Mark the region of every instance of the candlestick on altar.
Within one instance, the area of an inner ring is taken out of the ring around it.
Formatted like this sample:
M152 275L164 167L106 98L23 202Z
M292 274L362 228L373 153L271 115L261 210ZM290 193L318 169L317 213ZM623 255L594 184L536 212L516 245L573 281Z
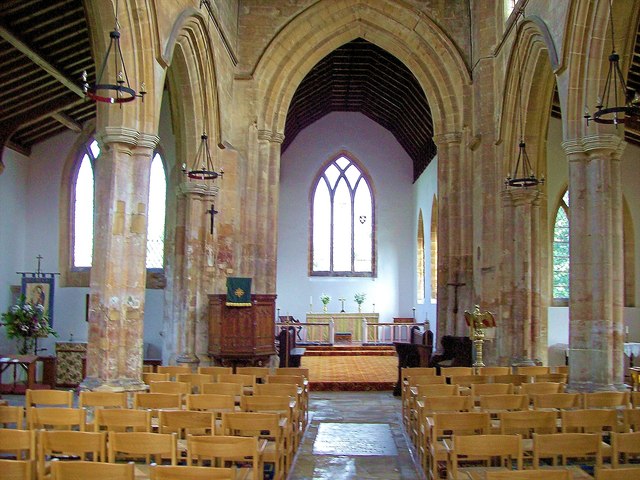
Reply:
M475 349L475 361L472 366L475 368L484 367L485 365L483 361L483 344L485 336L485 328L495 327L496 325L495 319L492 313L488 311L481 312L479 306L475 305L473 312L465 311L464 316L470 331L469 337L472 339Z
M337 300L341 301L341 312L339 313L345 313L344 304L344 303L346 299L342 297Z

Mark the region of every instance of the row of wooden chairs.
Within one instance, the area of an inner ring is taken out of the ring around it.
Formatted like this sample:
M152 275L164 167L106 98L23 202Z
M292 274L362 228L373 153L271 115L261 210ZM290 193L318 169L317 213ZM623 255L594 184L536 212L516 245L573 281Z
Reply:
M221 457L239 460L253 459L255 480L262 478L262 462L274 464L275 478L285 478L294 452L286 437L287 422L277 413L236 412L222 415L222 435L195 435L188 432L183 455L179 455L179 432L153 433L146 431L124 432L111 431L107 432L101 431L95 432L47 430L32 430L0 429L0 452L11 454L16 461L28 461L36 463L39 480L50 479L49 459L61 456L74 456L82 460L104 461L115 462L121 453L131 456L145 457L145 464L165 462L175 466L181 457L189 465L203 465L206 459L210 459L215 451L222 452ZM247 443L253 441L253 446L248 450ZM209 424L209 433L213 432L213 425ZM214 462L211 466L224 466ZM194 412L172 412L181 414Z

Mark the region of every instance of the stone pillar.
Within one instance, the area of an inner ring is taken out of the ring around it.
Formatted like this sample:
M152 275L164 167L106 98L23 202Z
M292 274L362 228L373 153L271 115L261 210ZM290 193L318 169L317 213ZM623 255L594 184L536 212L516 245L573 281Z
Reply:
M98 137L101 147L101 154L95 164L95 206L93 258L90 284L89 337L87 356L87 377L83 383L83 388L96 389L138 390L142 386L141 379L143 356L143 326L146 272L146 253L147 219L150 171L153 152L158 140L158 136L145 134L123 127L106 127L104 133Z
M523 364L531 364L533 359L545 356L543 351L546 347L546 340L541 338L540 294L541 290L540 277L537 273L540 258L539 247L539 207L542 194L538 189L508 188L502 193L505 210L505 256L503 265L505 265L502 325L500 325L501 339L501 356L503 362Z
M613 135L596 135L564 142L563 147L569 159L569 210L571 262L570 267L570 332L569 341L570 389L578 391L609 390L623 388L623 347L624 337L622 316L623 308L622 194L620 172L620 157L625 144L620 137Z
M174 282L174 296L178 307L174 313L174 326L172 330L176 337L177 356L176 363L190 365L194 371L200 362L196 347L196 332L200 313L207 309L208 303L206 294L203 290L205 283L203 277L208 263L207 258L214 256L207 248L207 244L212 243L211 218L207 212L213 203L218 191L218 187L206 182L189 179L180 185L178 194L182 197L178 204L181 211L179 217L181 225L176 230L176 271L177 277Z
M468 330L464 317L464 311L473 307L473 284L472 237L473 226L471 215L472 202L471 179L471 170L467 167L462 150L460 132L433 136L438 148L438 258L437 341L439 346L442 335L467 336Z

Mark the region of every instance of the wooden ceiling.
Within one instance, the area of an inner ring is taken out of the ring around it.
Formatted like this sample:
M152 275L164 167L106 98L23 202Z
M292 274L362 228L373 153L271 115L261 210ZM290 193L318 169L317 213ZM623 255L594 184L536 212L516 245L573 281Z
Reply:
M96 116L95 104L84 100L80 78L83 71L87 70L90 80L94 79L95 71L84 8L82 0L3 0L0 4L0 137L3 145L7 145L25 154L29 154L31 146L68 129L80 131L84 122Z
M358 38L336 49L320 61L308 74L298 87L290 105L287 115L283 153L300 131L330 112L361 112L391 132L413 160L413 172L414 180L418 178L436 154L436 147L432 140L433 132L431 112L425 95L416 78L402 62L381 48L363 39Z

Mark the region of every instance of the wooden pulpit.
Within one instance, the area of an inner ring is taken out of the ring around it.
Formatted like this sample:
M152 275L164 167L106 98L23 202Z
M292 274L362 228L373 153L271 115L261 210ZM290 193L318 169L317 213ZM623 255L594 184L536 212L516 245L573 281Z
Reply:
M276 295L267 295L261 294L251 295L251 307L234 307L226 305L226 295L222 294L209 295L209 308L208 312L209 328L209 343L208 354L216 363L227 366L259 366L266 365L270 356L275 354L275 331L274 324Z

